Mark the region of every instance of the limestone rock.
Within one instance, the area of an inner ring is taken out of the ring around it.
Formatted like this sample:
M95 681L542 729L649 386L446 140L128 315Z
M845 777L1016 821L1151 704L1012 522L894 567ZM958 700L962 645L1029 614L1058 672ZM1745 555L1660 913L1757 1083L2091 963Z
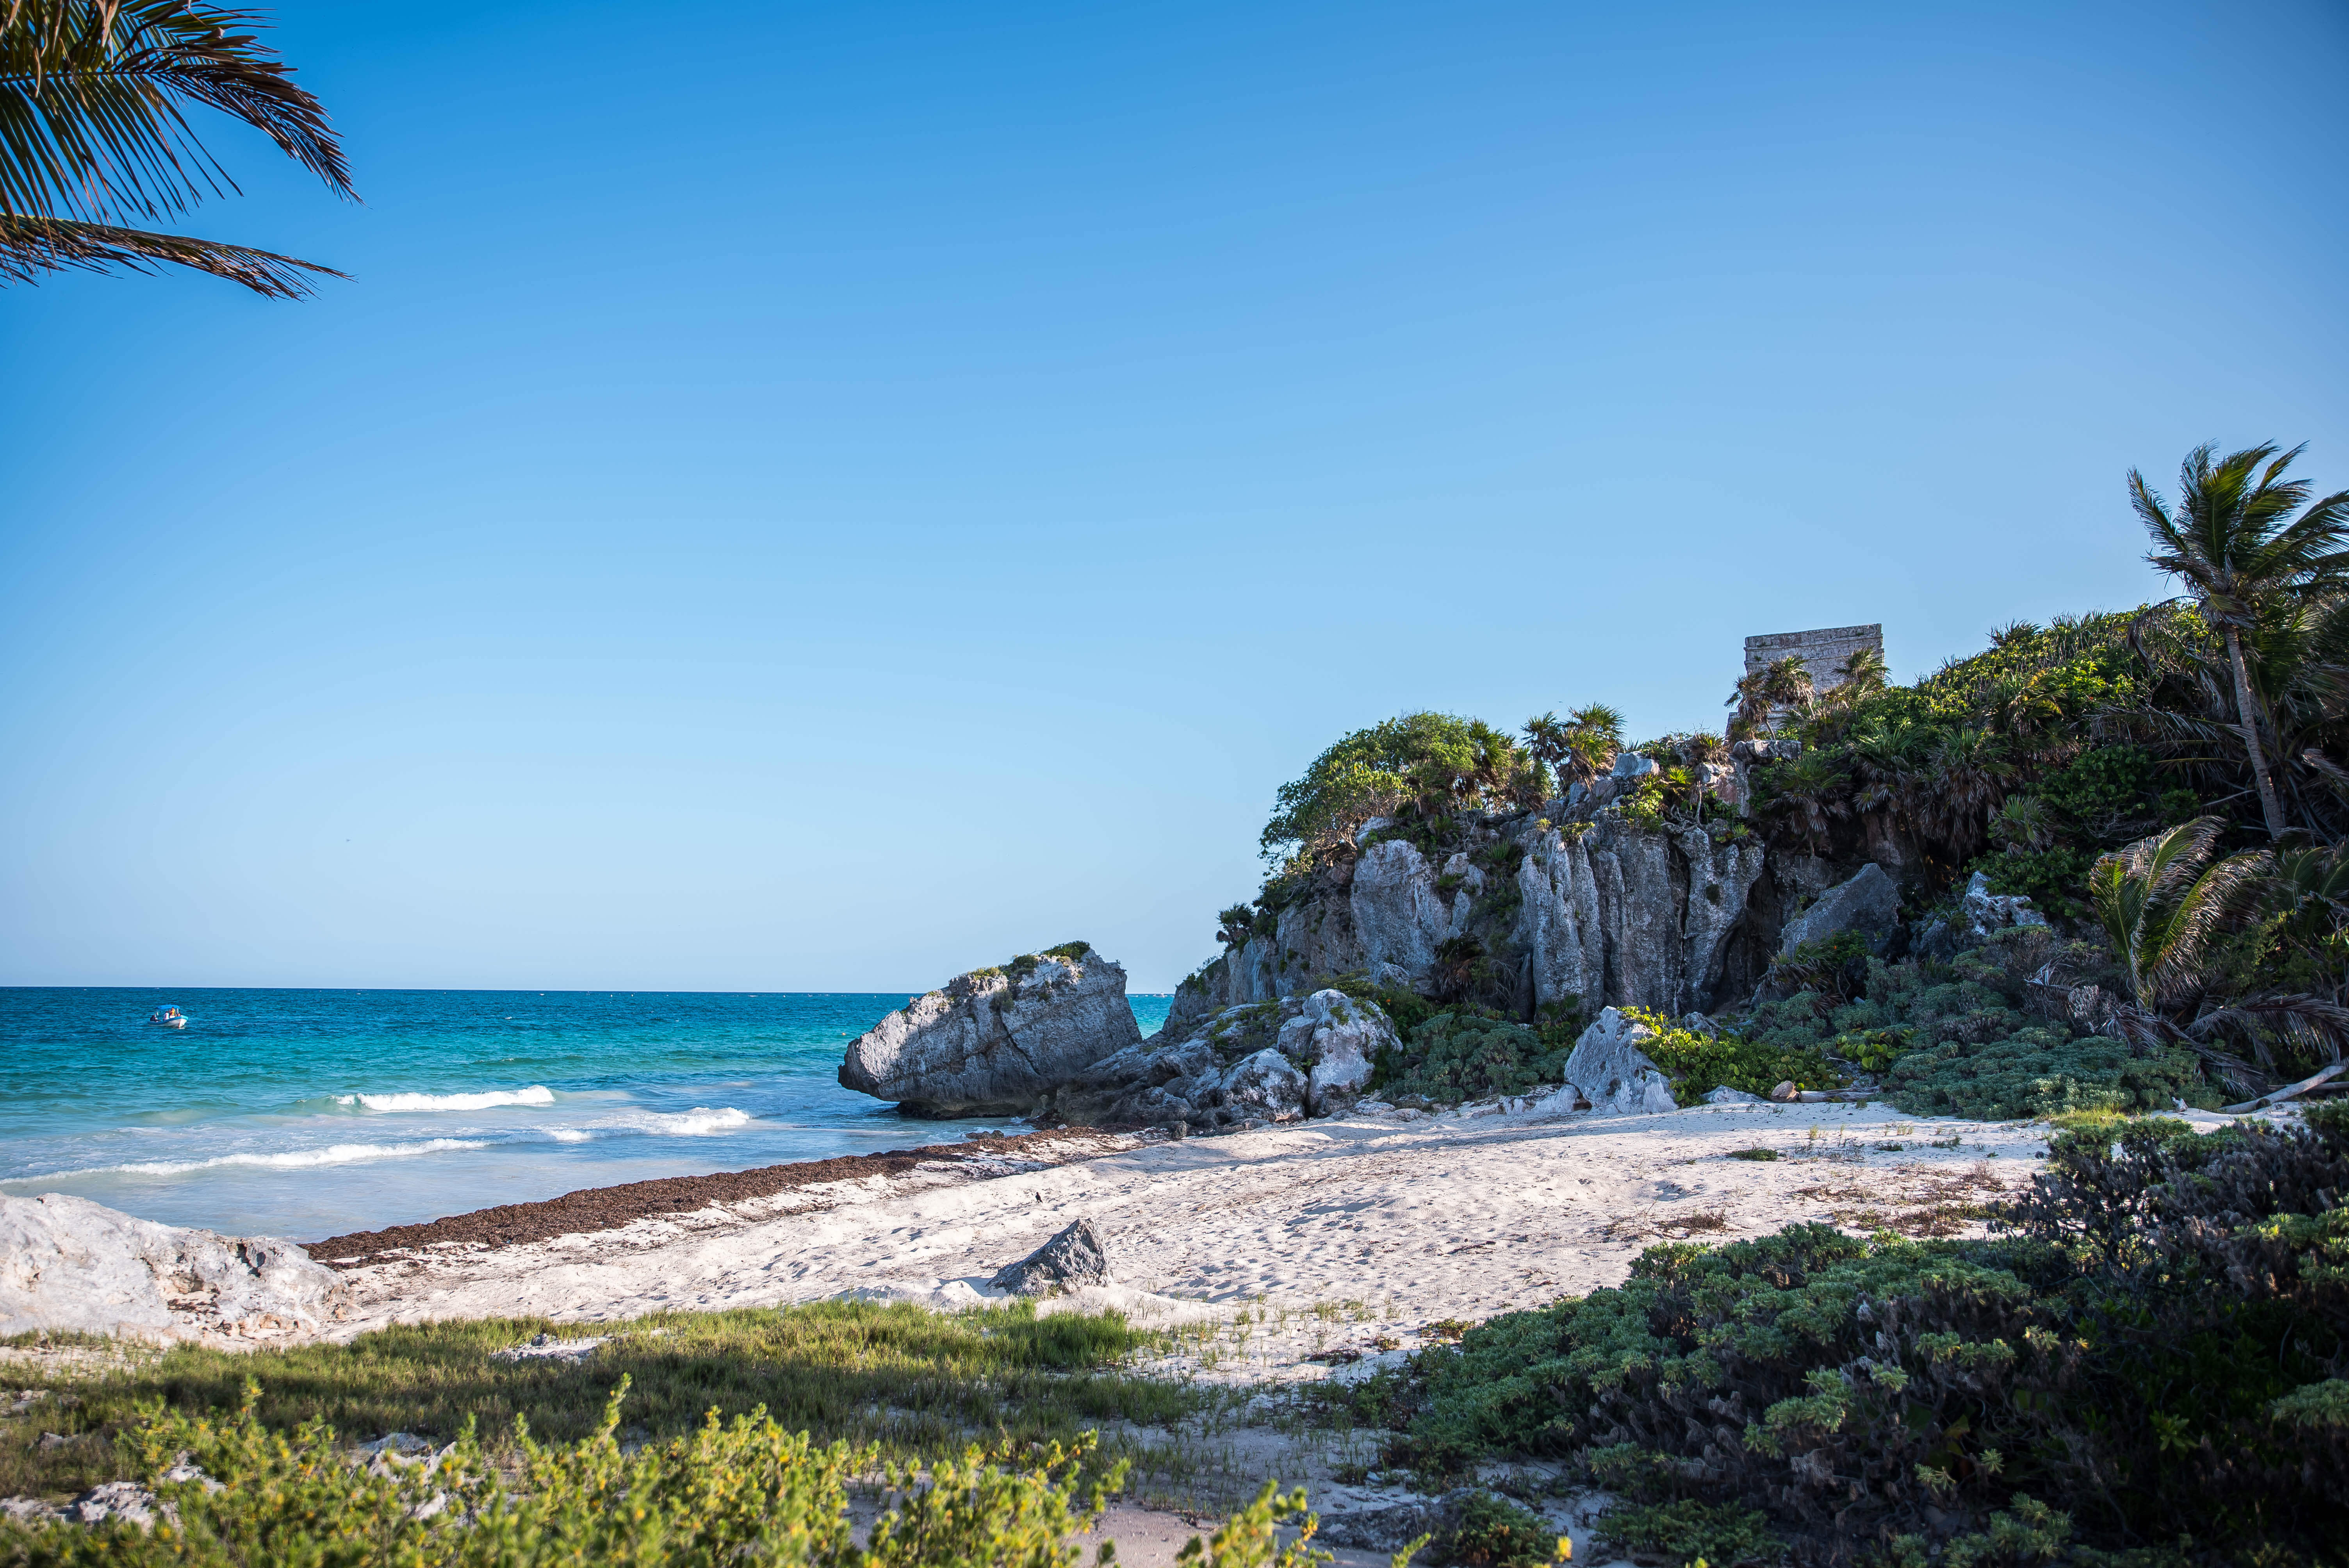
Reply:
M1974 937L1984 939L1997 931L2017 926L2045 926L2049 922L2033 907L2033 901L2026 895L2000 895L1990 892L1985 873L1978 872L1971 875L1962 898L1962 906Z
M1348 900L1357 943L1367 964L1391 965L1409 975L1412 985L1423 984L1435 963L1435 949L1454 930L1453 909L1435 887L1435 874L1415 845L1398 839L1373 843L1356 864Z
M1702 1097L1704 1103L1718 1105L1764 1104L1763 1097L1721 1085Z
M1629 1114L1668 1111L1678 1109L1666 1075L1640 1047L1655 1032L1617 1008L1610 1006L1580 1036L1561 1073L1566 1082L1601 1114Z
M1023 958L1007 968L972 971L891 1014L849 1047L838 1077L843 1087L898 1103L901 1111L916 1116L1021 1115L1037 1109L1054 1088L1085 1068L1139 1042L1142 1037L1126 997L1123 968L1088 947Z
M1381 1009L1329 988L1309 995L1295 1024L1304 1026L1296 1049L1287 1046L1288 1026L1284 1026L1284 1053L1308 1066L1307 1110L1314 1116L1329 1116L1350 1109L1369 1083L1379 1050L1400 1046L1399 1037Z
M1091 1219L1078 1219L1025 1258L1002 1269L988 1281L990 1287L1032 1296L1055 1295L1081 1285L1112 1284L1105 1241Z
M1809 907L1784 925L1778 950L1785 954L1806 944L1823 942L1846 931L1857 931L1867 938L1872 952L1882 954L1899 924L1899 896L1897 885L1879 865L1870 862L1850 878L1825 891Z
M1618 779L1634 779L1660 771L1660 766L1655 760L1642 754L1624 751L1616 758L1609 777Z
M31 1198L0 1197L0 1336L38 1331L71 1331L155 1340L232 1344L313 1335L347 1313L351 1295L344 1280L291 1243L269 1238L240 1238L143 1221L78 1197L52 1193Z
M1244 1118L1279 1120L1296 1119L1305 1113L1309 1084L1308 1077L1278 1050L1268 1047L1238 1061L1226 1074L1222 1085L1227 1107L1240 1112Z
M1170 1126L1179 1121L1197 1127L1209 1123L1221 1089L1222 1062L1212 1044L1203 1036L1166 1045L1162 1034L1082 1068L1052 1095L1051 1110L1066 1121L1096 1126Z

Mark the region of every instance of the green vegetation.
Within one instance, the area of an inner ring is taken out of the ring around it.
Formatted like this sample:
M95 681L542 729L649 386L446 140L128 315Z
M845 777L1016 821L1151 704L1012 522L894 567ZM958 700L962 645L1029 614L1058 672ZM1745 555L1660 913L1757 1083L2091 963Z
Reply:
M1432 1538L1428 1561L1439 1564L1457 1564L1464 1568L1535 1568L1566 1560L1567 1544L1537 1514L1484 1491L1475 1491L1459 1499L1457 1515L1447 1529Z
M2097 944L2064 941L2044 926L2008 930L1946 964L1889 963L1860 956L1856 962L1793 966L1822 987L1754 1007L1739 1026L1757 1043L1785 1050L1809 1050L1881 1075L1896 1106L1913 1114L2010 1119L2086 1109L2146 1110L2219 1104L2218 1091L2204 1078L2202 1056L2181 1046L2127 1042L2093 1032L2110 1012L2075 1016L2075 986L2092 986L2100 999L2116 981L2112 956Z
M1537 1030L1490 1012L1463 1010L1440 1013L1409 1031L1401 1052L1384 1051L1375 1064L1371 1090L1391 1099L1399 1096L1445 1104L1521 1093L1539 1084L1557 1084L1573 1039L1547 1040Z
M801 1564L810 1568L1076 1568L1082 1553L1068 1537L1092 1527L1125 1479L1126 1465L1095 1466L1092 1443L970 1447L918 1472L891 1464L885 1472L884 1509L861 1549L849 1533L848 1488L874 1464L875 1452L788 1431L760 1408L724 1423L713 1409L695 1431L631 1452L619 1438L627 1383L622 1380L591 1436L572 1444L541 1444L517 1423L509 1466L492 1462L469 1421L450 1451L424 1460L348 1463L330 1427L313 1421L289 1437L261 1421L254 1385L234 1420L215 1420L150 1405L121 1447L171 1512L147 1532L114 1520L96 1528L0 1524L0 1562L15 1568L314 1563L352 1568L436 1563L450 1568L553 1568L558 1564ZM1303 1568L1325 1559L1302 1540L1283 1547L1275 1528L1303 1509L1302 1495L1281 1500L1269 1484L1255 1501L1184 1557L1216 1568Z
M188 210L224 189L234 190L194 129L210 108L257 129L339 195L356 200L344 153L320 101L291 80L291 69L259 39L255 15L194 0L28 0L0 9L0 103L7 130L0 136L0 282L35 282L63 269L154 271L166 263L234 281L265 296L294 299L310 293L310 274L344 275L315 263L238 245L123 226Z
M710 1407L739 1413L761 1406L785 1426L915 1462L955 1455L978 1433L1022 1442L1068 1442L1107 1421L1162 1425L1198 1409L1207 1395L1115 1370L1123 1360L1155 1342L1115 1315L1037 1315L1026 1302L941 1315L909 1305L830 1302L784 1309L667 1315L631 1321L582 1362L491 1358L542 1332L572 1339L590 1331L536 1319L467 1321L379 1329L346 1346L313 1345L236 1355L183 1346L104 1377L60 1376L25 1383L54 1390L38 1409L39 1429L67 1436L66 1444L44 1450L27 1422L0 1428L0 1493L66 1494L129 1474L110 1439L133 1423L142 1402L158 1399L182 1414L234 1407L248 1376L262 1385L255 1418L274 1430L320 1420L363 1439L401 1429L447 1441L474 1421L494 1451L519 1418L543 1441L579 1441L596 1431L607 1391L622 1377L630 1379L629 1421L658 1440L692 1432Z
M1324 751L1301 778L1280 787L1273 816L1259 838L1265 857L1292 871L1305 868L1349 840L1356 828L1371 817L1409 810L1422 818L1434 818L1495 797L1526 760L1514 739L1481 721L1422 711L1349 733Z
M1388 1392L1393 1460L1440 1479L1512 1455L1564 1459L1631 1503L1601 1527L1618 1546L1715 1563L1795 1561L1966 1563L2124 1561L2098 1553L2158 1549L2130 1563L2334 1563L2349 1524L2349 1105L2313 1109L2302 1129L2245 1124L2207 1135L2158 1117L2059 1132L2029 1194L1997 1212L1992 1240L1948 1242L1855 1239L1822 1224L1715 1248L1679 1243L1649 1250L1622 1287L1495 1319L1417 1357L1408 1385Z
M1655 1032L1641 1049L1671 1078L1674 1096L1681 1105L1698 1105L1713 1089L1723 1087L1765 1096L1780 1083L1791 1080L1799 1088L1839 1088L1845 1079L1824 1056L1809 1048L1742 1037L1726 1032L1712 1036L1693 1031L1678 1022L1635 1008L1625 1012Z
M1402 1047L1381 1052L1369 1087L1376 1094L1442 1104L1520 1094L1537 1086L1559 1084L1563 1065L1588 1020L1573 1002L1546 1005L1530 1026L1501 1011L1463 1003L1447 1006L1395 987L1371 988L1357 975L1343 975L1332 982L1340 990L1379 1005L1396 1026Z

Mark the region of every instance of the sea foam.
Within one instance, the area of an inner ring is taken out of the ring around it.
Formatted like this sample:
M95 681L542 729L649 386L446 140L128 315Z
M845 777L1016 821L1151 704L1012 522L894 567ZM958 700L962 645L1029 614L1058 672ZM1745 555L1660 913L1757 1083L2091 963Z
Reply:
M266 1153L239 1153L185 1162L139 1162L53 1173L63 1176L121 1173L150 1175L175 1175L202 1170L228 1167L290 1169L348 1164L365 1161L409 1157L490 1147L485 1141L449 1139L436 1139L404 1144L342 1144L323 1148Z
M553 1092L545 1087L534 1085L519 1090L493 1090L471 1093L432 1094L413 1092L336 1096L336 1103L346 1106L356 1105L376 1112L455 1111L479 1110L509 1106L545 1107L555 1103Z

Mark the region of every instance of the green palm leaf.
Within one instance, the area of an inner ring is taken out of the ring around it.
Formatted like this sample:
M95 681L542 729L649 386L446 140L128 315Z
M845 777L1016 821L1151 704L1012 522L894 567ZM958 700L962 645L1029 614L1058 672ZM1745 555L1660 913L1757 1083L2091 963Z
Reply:
M321 104L259 38L257 16L193 0L9 0L0 20L0 282L26 282L66 267L152 269L157 263L190 266L282 298L308 293L304 273L336 275L331 269L243 246L147 232L122 222L177 212L238 189L187 118L190 108L216 110L257 129L340 195L355 198L347 160Z

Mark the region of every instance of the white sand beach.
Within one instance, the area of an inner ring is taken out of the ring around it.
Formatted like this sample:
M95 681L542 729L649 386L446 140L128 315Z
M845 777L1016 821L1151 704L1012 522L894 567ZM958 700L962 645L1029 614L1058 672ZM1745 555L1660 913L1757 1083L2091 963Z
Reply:
M532 1314L566 1322L608 1322L664 1311L777 1305L854 1294L949 1305L984 1295L987 1278L1081 1216L1108 1235L1114 1289L1081 1293L1066 1305L1121 1305L1143 1321L1227 1315L1243 1305L1289 1308L1350 1303L1360 1338L1413 1344L1426 1324L1482 1318L1619 1282L1641 1249L1663 1239L1732 1240L1807 1220L1940 1235L1978 1233L1971 1207L2028 1180L2044 1146L2042 1126L1913 1119L1879 1105L1757 1105L1697 1107L1662 1115L1538 1117L1480 1107L1442 1115L1365 1114L1189 1141L1074 1139L1063 1163L1007 1162L1006 1174L947 1171L836 1182L504 1248L450 1243L383 1258L351 1271L358 1305L338 1336L392 1322ZM1304 1355L1330 1349L1327 1318L1288 1336L1252 1335L1247 1376L1295 1375Z

